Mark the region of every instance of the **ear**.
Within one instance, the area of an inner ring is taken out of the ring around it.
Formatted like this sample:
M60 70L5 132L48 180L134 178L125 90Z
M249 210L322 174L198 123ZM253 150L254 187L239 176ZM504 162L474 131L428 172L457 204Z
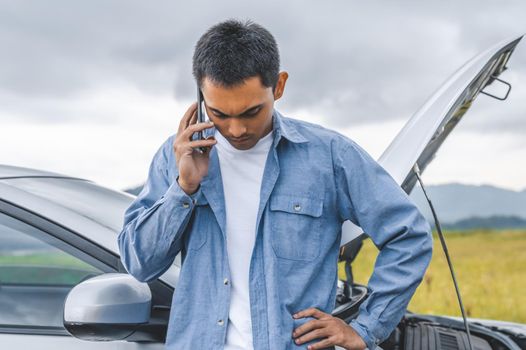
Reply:
M274 93L274 100L278 100L283 94L286 82L288 78L288 73L285 71L279 72L278 79Z

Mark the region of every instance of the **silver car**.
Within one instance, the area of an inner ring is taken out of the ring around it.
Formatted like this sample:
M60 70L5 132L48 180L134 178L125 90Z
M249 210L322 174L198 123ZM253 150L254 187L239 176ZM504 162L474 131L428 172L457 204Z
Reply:
M130 194L100 186L89 180L34 169L0 165L0 349L163 349L170 311L172 296L179 277L180 259L178 254L173 264L162 276L150 283L142 283L127 274L120 260L116 237L122 228L124 212L135 198ZM487 85L497 82L512 88L497 77L505 70L509 57L522 37L516 37L494 46L469 61L450 77L424 105L414 114L378 160L408 194L416 183L415 171L424 170L446 138L478 96ZM456 318L413 314L408 312L390 337L380 346L384 349L469 349L463 322ZM526 349L526 325L496 321L469 319L473 349ZM348 281L340 281L337 300L333 314L349 322L356 314L360 303L367 298L367 288L354 283L349 273ZM359 228L347 222L343 228L341 257L350 273L352 260L358 253L363 236ZM507 98L508 89L504 96L492 96L499 99Z

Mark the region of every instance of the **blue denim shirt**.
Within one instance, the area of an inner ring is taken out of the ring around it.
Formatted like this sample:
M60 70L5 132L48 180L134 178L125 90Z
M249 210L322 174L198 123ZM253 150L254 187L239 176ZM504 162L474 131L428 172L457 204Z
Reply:
M313 307L330 314L335 306L337 279L337 264L340 245L342 223L347 219L360 226L380 250L369 284L370 296L361 306L358 317L350 323L371 349L388 336L400 320L430 261L432 250L432 240L428 223L405 193L385 170L352 140L336 132L314 124L286 117L274 108L273 117L273 142L266 161L261 188L257 218L255 232L256 237L249 269L249 288L254 350L303 349L320 339L296 346L292 337L292 330L314 318L293 319L294 312ZM154 155L144 187L125 213L123 228L118 237L121 259L127 271L138 280L145 282L156 279L169 268L177 254L181 252L182 265L179 279L174 291L165 347L174 350L189 349L222 349L225 342L231 287L226 245L225 208L220 169L216 149L211 149L208 172L196 193L188 196L177 183L178 170L173 150L174 134L167 138ZM215 131L207 128L207 136Z

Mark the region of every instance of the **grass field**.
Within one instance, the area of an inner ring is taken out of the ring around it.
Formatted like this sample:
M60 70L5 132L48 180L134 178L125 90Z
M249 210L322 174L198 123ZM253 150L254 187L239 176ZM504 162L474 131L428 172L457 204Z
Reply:
M478 231L465 232L446 232L446 240L452 257L467 313L471 317L498 319L526 323L526 230L490 231ZM50 254L36 254L21 256L0 256L0 282L38 282L75 284L86 275L101 272L68 255L56 253ZM409 305L409 310L420 313L438 314L460 316L454 288L438 238L435 236L434 252L431 264L422 282ZM375 259L378 252L370 240L365 240L363 248L353 265L354 274L357 282L366 284L373 269ZM339 277L344 278L344 267L340 264Z
M465 308L469 317L497 319L526 323L526 230L509 230L505 231L477 230L464 232L446 232L446 239L462 295ZM409 305L408 309L414 312L423 313L461 316L452 281L438 237L435 235L434 251L432 261L426 274ZM366 284L373 269L378 250L368 239L353 265L353 272L357 282ZM339 268L340 279L346 275L341 264Z

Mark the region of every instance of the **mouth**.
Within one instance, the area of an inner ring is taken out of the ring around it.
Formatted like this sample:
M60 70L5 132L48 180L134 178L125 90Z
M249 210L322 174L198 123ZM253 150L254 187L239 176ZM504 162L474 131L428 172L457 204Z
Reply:
M231 136L230 140L235 143L242 143L247 141L251 138L250 137L236 138L232 138Z

